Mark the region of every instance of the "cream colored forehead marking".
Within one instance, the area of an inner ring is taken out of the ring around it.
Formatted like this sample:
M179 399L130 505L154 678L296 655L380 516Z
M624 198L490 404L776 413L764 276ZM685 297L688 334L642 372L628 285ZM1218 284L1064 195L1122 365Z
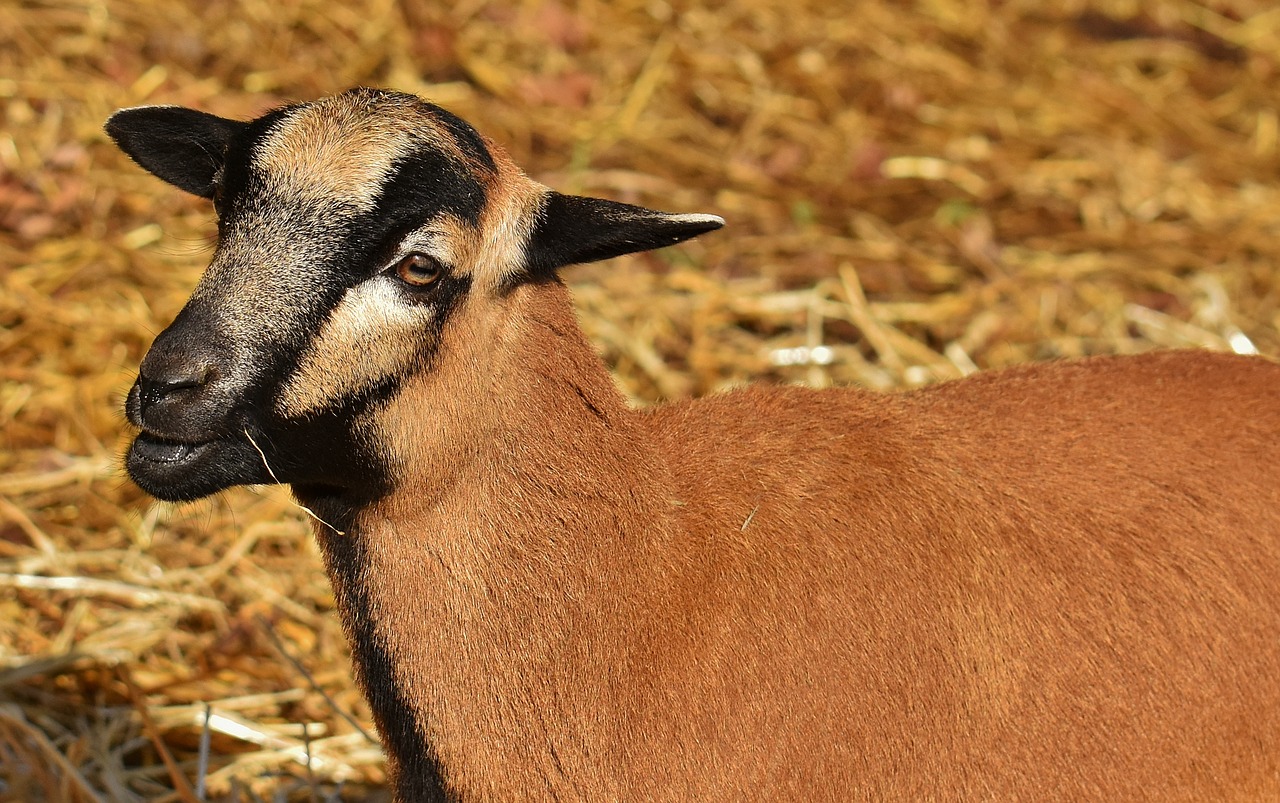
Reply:
M322 410L333 400L353 391L370 387L380 381L405 370L418 352L423 328L432 318L432 306L405 303L391 277L377 276L349 289L304 352L297 367L289 377L276 403L277 411L287 417L297 417Z
M423 121L420 114L402 105L373 108L344 96L302 107L287 117L259 147L256 160L259 168L288 190L301 193L318 192L353 204L362 211L371 209L398 159L406 155L422 137Z

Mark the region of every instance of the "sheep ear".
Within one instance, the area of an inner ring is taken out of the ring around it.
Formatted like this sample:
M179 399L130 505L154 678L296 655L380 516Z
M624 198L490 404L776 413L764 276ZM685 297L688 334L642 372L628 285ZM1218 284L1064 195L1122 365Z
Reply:
M175 106L147 106L119 110L106 121L105 130L118 146L139 165L161 179L183 190L205 198L212 198L214 191L214 177L222 166L230 139L248 124L194 110Z
M526 252L526 269L533 275L545 274L564 266L601 260L625 254L665 247L722 227L725 223L721 217L704 214L668 214L633 205L600 199L568 195L552 191L547 195L530 238Z

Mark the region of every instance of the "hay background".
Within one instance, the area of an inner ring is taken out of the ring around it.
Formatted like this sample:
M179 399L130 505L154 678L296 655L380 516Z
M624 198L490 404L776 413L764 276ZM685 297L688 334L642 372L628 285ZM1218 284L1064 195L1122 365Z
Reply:
M560 189L727 217L728 229L673 250L568 271L586 326L628 392L640 402L709 392L751 379L904 387L1032 359L1188 345L1280 352L1278 89L1280 13L1269 1L1129 2L744 0L711 6L683 0L464 0L448 10L426 2L295 0L167 3L9 0L0 6L0 508L0 800L193 800L198 777L216 799L377 799L381 755L345 713L368 725L306 524L279 489L239 490L193 506L154 505L122 476L117 459L126 437L120 403L149 341L179 309L209 255L212 218L207 204L161 185L111 149L100 123L117 106L176 102L239 118L358 84L388 85L433 97L506 146L534 176ZM779 350L827 345L831 365L779 365L805 353ZM206 702L213 704L207 770L198 767Z

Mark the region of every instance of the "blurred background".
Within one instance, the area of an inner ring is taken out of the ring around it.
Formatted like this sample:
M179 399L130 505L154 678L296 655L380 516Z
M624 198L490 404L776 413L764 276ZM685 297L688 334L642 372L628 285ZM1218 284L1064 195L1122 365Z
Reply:
M147 345L180 308L212 251L210 205L152 179L111 147L100 126L116 107L177 103L241 119L362 83L416 92L458 113L507 149L536 178L558 189L727 218L727 228L680 247L567 271L585 326L627 393L640 404L713 392L752 380L904 389L1029 360L1185 346L1280 355L1280 115L1280 9L1268 0L1162 2L997 0L746 0L708 4L678 0L464 0L454 4L407 0L206 0L158 4L136 0L0 0L0 801L382 800L383 761L349 674L345 645L305 521L280 489L239 489L197 505L154 504L125 479L117 457L128 436L120 405Z

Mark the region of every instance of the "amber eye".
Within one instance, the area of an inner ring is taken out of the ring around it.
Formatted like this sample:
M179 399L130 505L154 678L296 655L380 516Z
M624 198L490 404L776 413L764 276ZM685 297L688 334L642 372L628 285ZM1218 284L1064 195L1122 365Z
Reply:
M395 271L398 278L410 285L417 287L426 287L437 281L443 273L443 269L440 263L432 257L421 253L412 253L400 260L395 267Z

